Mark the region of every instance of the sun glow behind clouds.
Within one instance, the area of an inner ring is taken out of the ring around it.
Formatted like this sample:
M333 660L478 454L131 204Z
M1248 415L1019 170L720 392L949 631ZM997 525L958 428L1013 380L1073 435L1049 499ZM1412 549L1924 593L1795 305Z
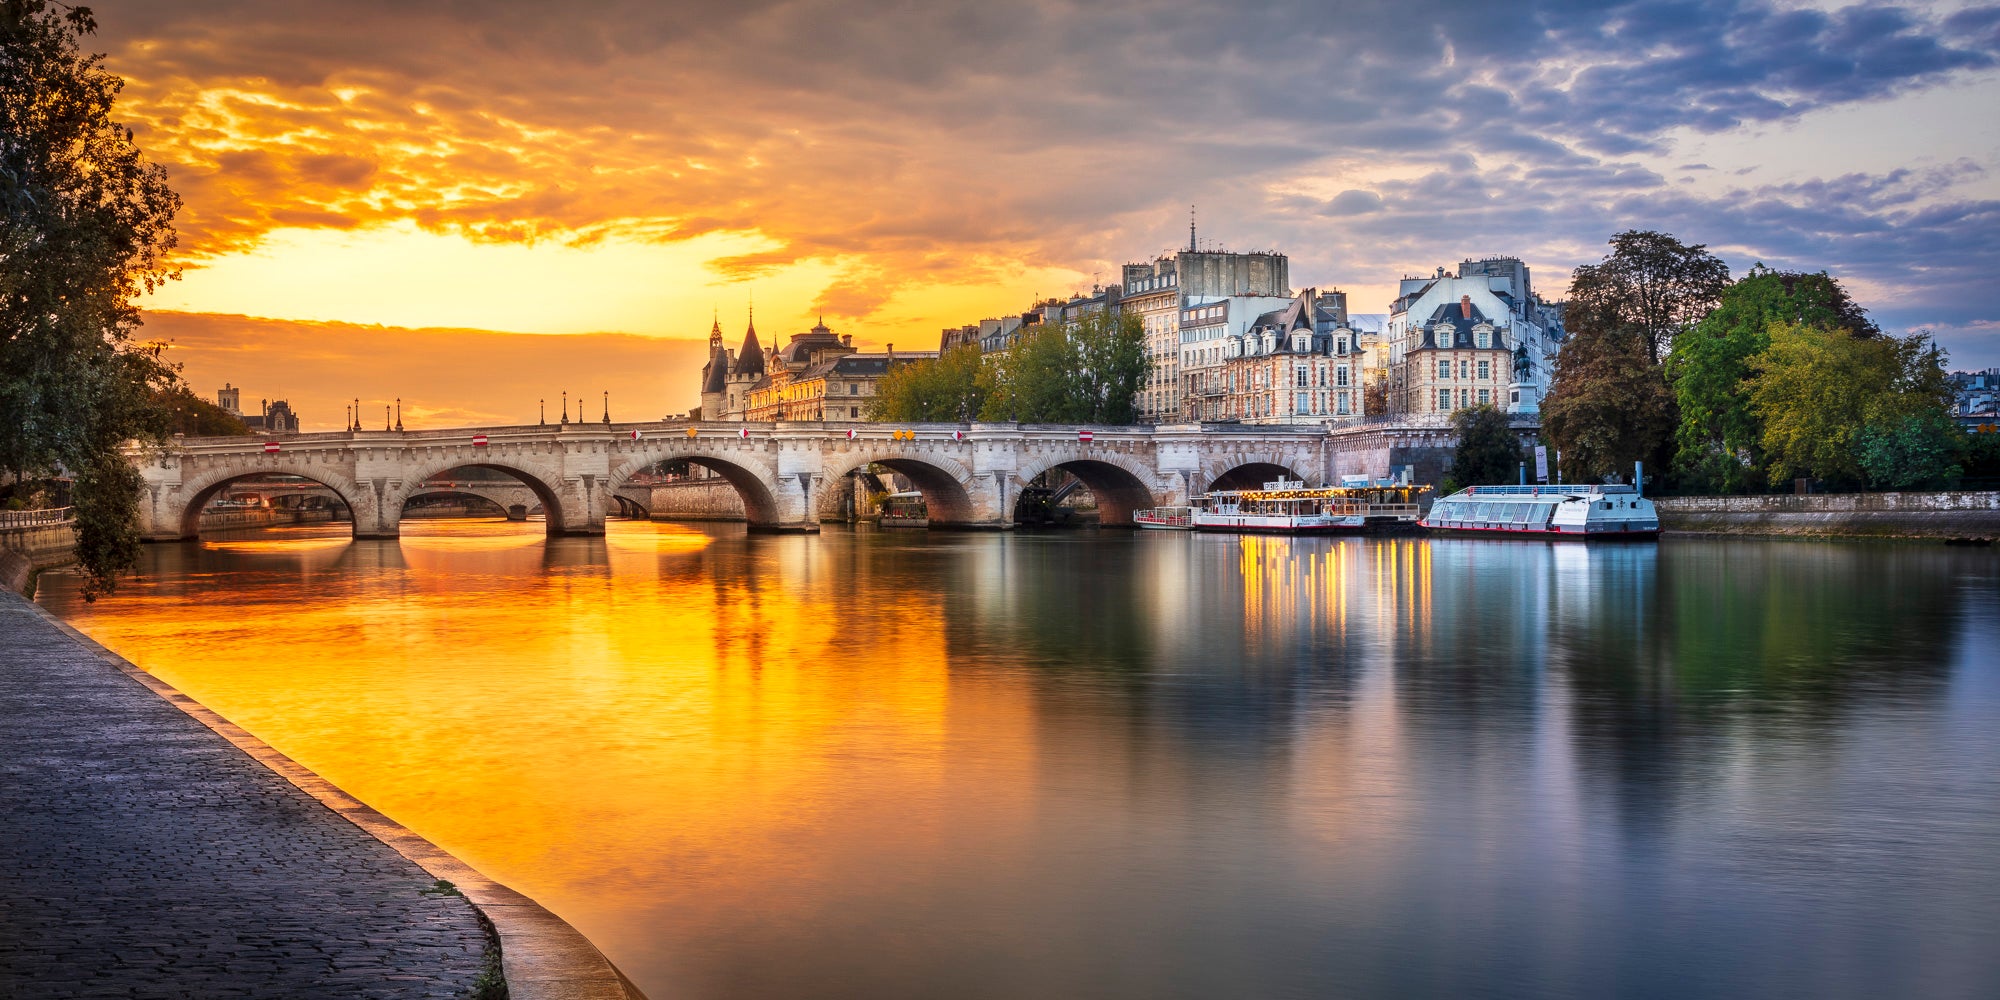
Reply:
M777 244L753 232L713 233L673 243L645 242L614 237L580 246L550 240L528 243L475 241L461 234L424 231L407 222L355 230L291 228L273 230L259 247L214 257L153 297L151 307L190 312L238 313L320 321L341 321L409 327L452 326L556 334L615 330L654 335L704 335L713 308L740 314L746 290L708 267L714 259L770 251ZM805 261L759 280L758 290L775 301L807 301L826 283L826 267Z

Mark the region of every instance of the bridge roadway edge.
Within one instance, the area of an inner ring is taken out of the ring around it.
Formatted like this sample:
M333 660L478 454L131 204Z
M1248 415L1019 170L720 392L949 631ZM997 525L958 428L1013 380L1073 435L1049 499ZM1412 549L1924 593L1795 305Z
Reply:
M0 595L0 601L19 601L49 625L65 634L90 654L176 708L330 810L437 879L450 881L489 923L499 938L503 973L510 1000L649 1000L580 931L529 897L497 881L361 801L156 676L140 668L26 597L8 590Z

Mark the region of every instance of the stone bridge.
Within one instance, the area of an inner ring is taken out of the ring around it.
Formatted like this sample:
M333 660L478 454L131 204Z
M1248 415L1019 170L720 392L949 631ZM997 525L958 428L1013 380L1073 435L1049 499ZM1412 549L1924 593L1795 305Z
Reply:
M902 474L924 494L934 527L1011 529L1020 492L1044 472L1061 468L1079 478L1096 496L1103 525L1129 524L1133 510L1174 503L1218 485L1253 485L1283 476L1324 484L1334 468L1330 434L1322 427L1187 425L1152 427L1088 427L1005 424L652 423L568 424L423 431L361 431L292 435L271 442L255 437L177 439L166 449L128 452L144 478L141 531L149 541L196 537L201 507L231 483L247 477L293 475L325 485L350 509L356 537L396 537L405 503L453 468L481 468L506 472L531 491L545 511L549 534L602 534L607 514L643 501L626 483L664 461L684 460L715 470L738 491L753 530L815 532L827 500L849 474L874 464Z

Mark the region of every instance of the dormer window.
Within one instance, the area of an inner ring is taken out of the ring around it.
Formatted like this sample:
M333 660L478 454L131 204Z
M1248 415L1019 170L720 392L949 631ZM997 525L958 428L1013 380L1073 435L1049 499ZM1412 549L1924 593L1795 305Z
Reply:
M1487 349L1491 347L1492 335L1491 330L1483 326L1474 330L1474 338L1475 346L1480 349Z

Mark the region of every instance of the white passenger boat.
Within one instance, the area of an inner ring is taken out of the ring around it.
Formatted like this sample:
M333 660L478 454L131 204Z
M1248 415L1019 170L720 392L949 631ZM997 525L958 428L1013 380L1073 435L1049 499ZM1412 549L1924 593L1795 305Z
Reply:
M1562 484L1558 485L1472 487L1437 501L1422 522L1429 531L1573 538L1657 538L1660 526L1654 504L1629 485Z
M1137 511L1133 516L1134 525L1144 529L1159 530L1192 530L1194 508L1189 506L1166 506Z
M1266 483L1262 490L1214 491L1201 498L1191 515L1194 530L1205 532L1296 534L1356 533L1415 526L1421 513L1415 497L1428 486L1389 486L1306 488L1302 481L1282 480Z

